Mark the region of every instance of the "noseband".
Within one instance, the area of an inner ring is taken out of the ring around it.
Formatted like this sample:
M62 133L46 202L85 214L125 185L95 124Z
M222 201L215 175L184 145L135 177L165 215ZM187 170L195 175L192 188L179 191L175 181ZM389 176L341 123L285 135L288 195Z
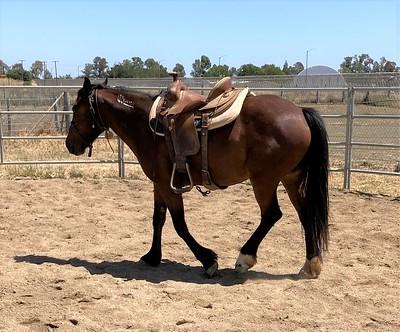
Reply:
M98 129L102 132L104 131L108 132L109 128L105 126L100 114L97 101L97 90L95 87L90 93L88 97L89 105L90 112L92 117L92 129ZM93 142L89 142L80 132L75 122L71 120L70 127L71 128L73 128L76 132L80 138L89 148L88 157L91 157L93 148Z

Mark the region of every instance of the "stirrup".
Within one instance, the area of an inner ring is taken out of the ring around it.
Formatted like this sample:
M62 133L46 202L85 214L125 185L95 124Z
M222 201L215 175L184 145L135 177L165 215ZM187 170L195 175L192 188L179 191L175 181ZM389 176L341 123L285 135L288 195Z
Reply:
M178 188L173 185L173 183L175 176L176 168L176 164L174 161L173 166L173 168L170 182L170 186L175 193L180 194L190 191L193 187L193 182L190 171L189 166L187 162L185 162L186 172L188 176L190 182L189 185L183 186L182 188Z

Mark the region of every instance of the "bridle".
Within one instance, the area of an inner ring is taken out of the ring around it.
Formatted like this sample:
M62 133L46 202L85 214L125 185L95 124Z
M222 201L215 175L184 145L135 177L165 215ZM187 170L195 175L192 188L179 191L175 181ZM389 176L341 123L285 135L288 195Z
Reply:
M92 118L92 129L96 129L100 130L100 133L104 131L109 134L109 127L105 126L99 111L97 100L97 89L95 88L90 91L90 93L88 97L90 113ZM72 120L70 124L70 128L74 129L80 138L89 148L88 157L92 157L93 142L89 142L81 133L78 128L76 123ZM110 143L107 134L106 136L107 140L110 146L112 151L114 151Z

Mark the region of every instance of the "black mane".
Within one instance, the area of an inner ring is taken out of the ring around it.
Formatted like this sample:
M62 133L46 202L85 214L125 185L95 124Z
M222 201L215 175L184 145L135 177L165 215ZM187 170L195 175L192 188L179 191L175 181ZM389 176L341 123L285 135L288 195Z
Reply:
M153 100L160 95L159 94L153 95L137 90L133 88L130 88L122 86L105 87L100 84L97 86L102 86L99 88L106 88L114 92L123 94L127 96L137 97L142 98L148 98L152 100Z

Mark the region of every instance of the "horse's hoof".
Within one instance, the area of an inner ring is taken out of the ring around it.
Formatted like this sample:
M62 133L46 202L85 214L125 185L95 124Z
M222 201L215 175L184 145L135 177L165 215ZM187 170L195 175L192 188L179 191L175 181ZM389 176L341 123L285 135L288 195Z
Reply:
M246 272L257 263L257 261L256 256L244 254L240 253L235 264L235 269L237 272L242 273Z
M219 263L215 262L205 271L208 278L212 278L218 269L218 264Z
M322 266L322 261L320 257L319 256L315 256L309 260L307 258L306 260L303 267L302 268L299 272L299 276L302 278L309 279L313 279L318 278L321 272Z
M145 263L151 266L157 266L160 264L161 260L161 259L158 255L154 255L150 252L143 256L142 256L140 260Z

